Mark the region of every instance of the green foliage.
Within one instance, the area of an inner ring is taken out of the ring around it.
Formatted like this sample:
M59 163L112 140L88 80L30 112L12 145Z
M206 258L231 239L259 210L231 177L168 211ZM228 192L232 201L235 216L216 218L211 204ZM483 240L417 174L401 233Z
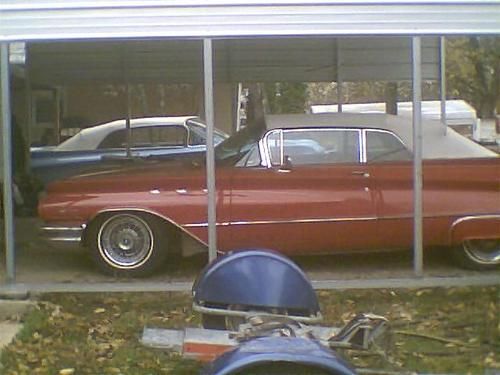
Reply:
M448 97L463 99L472 104L481 118L492 118L496 108L500 113L500 37L479 36L471 37L453 38L447 39L446 52Z
M306 102L307 84L303 83L296 83L278 82L276 83L271 83L265 84L265 91L270 113L274 114L289 113L304 113L305 111Z
M500 36L475 36L473 37L463 37L447 38L446 43L446 67L447 95L448 99L463 99L472 105L476 110L479 117L484 118L492 118L495 112L500 114ZM386 83L379 81L369 81L365 82L345 82L342 90L344 103L356 103L383 102L385 98L385 91ZM333 104L337 103L336 83L309 83L308 88L308 105L317 104ZM435 100L439 98L439 83L434 81L423 81L422 86L422 95L424 100ZM410 76L408 81L398 82L398 101L412 101L412 86Z
M196 374L200 367L199 363L182 359L179 355L150 349L141 345L139 339L146 323L156 327L175 328L191 324L196 325L197 321L191 311L189 294L140 294L128 293L126 294L87 294L47 295L39 302L38 307L24 318L24 328L15 339L2 353L0 360L0 373L7 375L101 374L135 374L139 375L160 374Z
M42 296L37 308L24 317L24 328L12 343L4 349L0 358L0 373L7 375L135 374L139 375L160 374L197 374L201 367L199 363L181 358L178 354L143 347L139 341L144 326L175 329L199 325L199 316L192 311L190 294L184 293L146 293L88 294L51 294ZM494 287L432 288L413 290L380 289L340 291L317 291L325 325L340 326L352 319L356 313L365 312L383 315L389 319L392 333L371 351L341 351L357 368L380 369L383 374L395 371L399 373L494 373L500 369L499 346L500 341L499 310L499 286Z

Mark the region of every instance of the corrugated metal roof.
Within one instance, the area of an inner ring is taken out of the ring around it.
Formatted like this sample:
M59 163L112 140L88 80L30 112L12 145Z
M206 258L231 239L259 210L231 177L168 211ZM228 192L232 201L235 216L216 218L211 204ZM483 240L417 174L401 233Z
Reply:
M92 0L3 0L0 4L0 41L27 40L81 39L162 37L177 38L230 37L320 35L406 35L495 34L500 33L500 1L496 0L414 0L384 1L360 0L343 1L325 0L300 1L294 0L276 0L268 2L260 0L232 1L210 0L179 0L173 1L151 0L110 0L104 1Z
M346 81L371 80L386 80L390 81L407 80L411 78L411 42L408 37L389 37L299 38L268 38L225 40L218 40L214 43L215 57L215 77L217 81L227 82L300 81L336 81L338 73ZM39 84L62 84L79 81L118 82L199 82L202 78L202 46L200 41L194 40L131 40L123 41L35 42L28 44L28 62L32 82ZM422 40L423 79L438 79L439 38L425 36ZM340 60L337 66L337 56Z

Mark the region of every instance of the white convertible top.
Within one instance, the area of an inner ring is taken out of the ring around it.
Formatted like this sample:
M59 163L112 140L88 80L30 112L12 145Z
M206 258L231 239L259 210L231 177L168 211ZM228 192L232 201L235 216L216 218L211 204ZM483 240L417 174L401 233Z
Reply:
M72 137L58 145L55 149L57 151L72 151L95 150L105 137L113 131L126 128L125 119L121 119L83 129ZM131 128L136 128L154 125L181 125L185 124L187 120L195 118L197 116L179 116L175 117L155 117L131 119L130 124Z
M396 115L382 114L328 113L330 114L302 114L270 115L266 116L266 125L268 129L281 128L311 127L315 126L328 127L342 127L373 128L389 130L393 132L401 138L409 150L413 150L412 119ZM440 121L432 120L426 120L422 122L423 144L423 159L431 159L493 157L499 157L496 153L459 134L451 128L447 128L446 135Z

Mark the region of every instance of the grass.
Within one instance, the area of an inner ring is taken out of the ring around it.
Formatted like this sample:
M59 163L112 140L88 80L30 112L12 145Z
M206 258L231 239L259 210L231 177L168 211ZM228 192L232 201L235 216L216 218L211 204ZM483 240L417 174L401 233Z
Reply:
M200 317L191 310L191 297L184 293L138 293L104 294L47 294L40 297L38 307L22 318L24 327L13 342L2 352L0 359L0 373L5 375L60 374L196 374L201 367L198 363L183 359L179 355L143 347L139 341L144 326L168 328L180 328L199 325ZM357 367L405 372L479 374L487 370L500 371L499 287L472 287L468 288L441 288L410 290L319 291L318 295L325 318L324 325L341 326L358 312L371 312L386 316L391 322L390 346L371 351L345 351L341 353Z

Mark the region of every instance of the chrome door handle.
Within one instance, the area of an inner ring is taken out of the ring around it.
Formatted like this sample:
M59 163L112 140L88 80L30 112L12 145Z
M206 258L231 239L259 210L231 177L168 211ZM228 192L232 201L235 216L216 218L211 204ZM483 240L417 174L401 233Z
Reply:
M353 175L357 176L361 176L365 178L371 177L369 176L371 175L367 172L361 171L353 171L352 174Z

